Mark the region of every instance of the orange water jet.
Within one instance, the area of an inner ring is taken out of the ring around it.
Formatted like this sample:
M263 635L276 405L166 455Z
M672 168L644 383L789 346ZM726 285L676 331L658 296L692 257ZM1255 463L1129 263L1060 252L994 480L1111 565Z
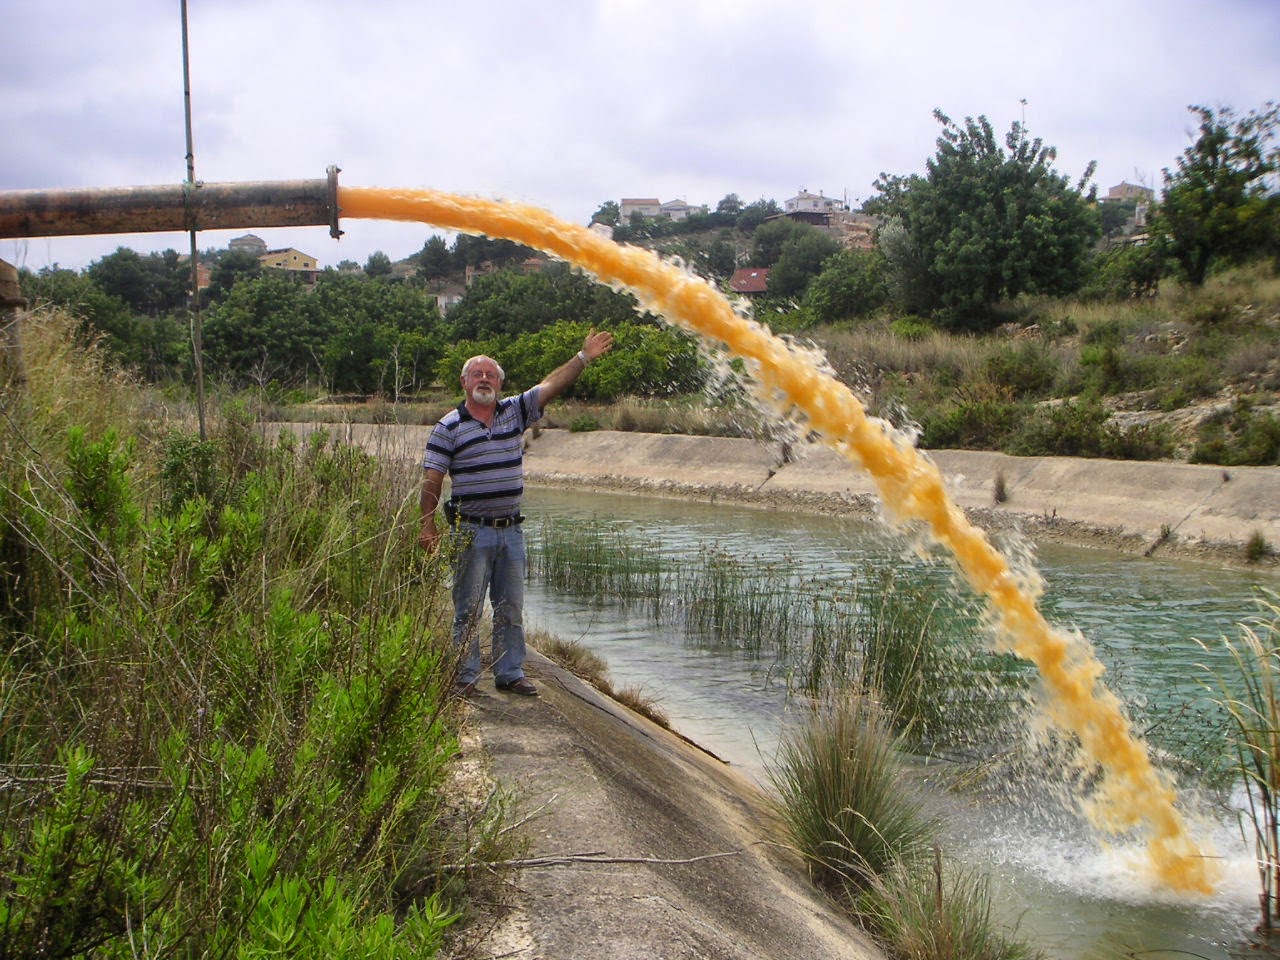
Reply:
M1038 608L1038 588L1019 581L1005 559L950 499L937 466L885 423L869 416L851 390L762 326L737 314L727 300L706 282L644 249L619 245L589 229L561 221L539 208L435 192L341 187L338 196L342 217L424 222L447 229L516 241L571 263L606 284L634 294L642 306L686 330L719 343L746 362L764 397L784 414L797 407L826 444L872 475L887 514L897 523L924 522L931 537L950 551L962 576L989 603L1000 647L1036 664L1049 697L1045 708L1053 722L1078 738L1086 757L1098 764L1104 775L1087 812L1099 827L1119 834L1137 829L1145 835L1149 862L1158 880L1175 891L1211 894L1217 879L1215 867L1190 836L1168 777L1152 765L1146 744L1134 736L1117 698L1100 681L1104 669L1086 641L1051 628Z

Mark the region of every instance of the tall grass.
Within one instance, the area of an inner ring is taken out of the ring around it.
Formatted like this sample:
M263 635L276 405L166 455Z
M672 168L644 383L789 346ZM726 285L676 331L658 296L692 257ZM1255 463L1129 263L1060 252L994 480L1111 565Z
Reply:
M871 697L855 693L831 698L818 706L802 725L784 732L770 778L776 791L777 811L818 882L829 888L861 887L902 858L914 858L927 849L934 833L921 799L906 781L906 773L887 712Z
M1225 637L1222 641L1234 669L1218 673L1211 681L1230 720L1229 746L1234 758L1236 771L1244 788L1246 828L1252 834L1259 885L1259 929L1268 939L1274 935L1276 919L1280 917L1280 597L1269 592L1258 599L1260 613L1255 619L1240 624L1240 637L1235 641Z
M776 764L770 769L778 815L817 882L842 902L885 947L889 956L914 960L1017 960L1038 955L1031 947L1007 935L992 918L987 881L977 872L956 870L944 884L942 858L936 844L936 829L908 775L886 711L869 695L846 694L821 701L803 724L785 733ZM934 855L933 876L925 866L930 850Z
M415 549L413 497L371 457L319 435L305 445L266 442L248 417L231 408L216 413L206 441L179 423L153 417L159 407L75 340L72 321L53 313L31 319L24 338L30 393L5 390L0 423L0 956L429 956L438 950L462 892L437 865L466 859L443 801L445 769L457 746L448 694L454 663L438 601L443 571Z
M629 526L598 520L557 521L543 526L533 541L533 571L556 588L596 602L606 601L650 614L657 623L679 624L698 645L755 658L768 658L780 664L797 692L816 699L844 689L874 690L890 710L896 728L907 734L915 747L975 749L988 746L1007 723L1026 686L1025 664L986 651L978 618L933 572L905 573L874 565L842 575L806 573L795 558L742 555L710 542L681 554L635 535Z

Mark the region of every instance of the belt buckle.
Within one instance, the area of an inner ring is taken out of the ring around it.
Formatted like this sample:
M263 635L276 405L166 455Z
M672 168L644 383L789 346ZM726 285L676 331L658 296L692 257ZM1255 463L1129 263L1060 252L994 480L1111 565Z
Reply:
M505 528L511 526L513 522L513 517L500 517L493 520L493 526L496 528Z

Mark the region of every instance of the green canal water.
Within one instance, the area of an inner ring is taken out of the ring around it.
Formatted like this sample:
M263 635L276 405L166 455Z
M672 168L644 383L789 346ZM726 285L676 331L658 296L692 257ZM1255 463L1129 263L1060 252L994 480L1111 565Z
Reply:
M1256 878L1250 849L1242 840L1231 810L1201 803L1193 788L1182 796L1198 832L1222 859L1226 879L1211 899L1179 900L1137 881L1139 852L1102 845L1065 804L1052 797L975 801L951 790L932 797L944 818L949 853L989 874L999 914L1051 957L1073 960L1109 957L1232 957L1255 920ZM1240 622L1256 615L1258 590L1280 587L1278 577L1064 546L1000 544L1015 553L1030 552L1047 585L1042 607L1052 624L1082 631L1107 667L1107 682L1136 716L1167 717L1169 705L1186 703L1199 680L1211 679L1204 666L1226 668L1221 638L1238 636ZM535 577L528 583L526 625L580 642L604 658L615 686L638 688L659 704L675 728L765 787L780 733L801 708L788 699L783 668L767 659L708 648L651 615L549 589ZM535 546L545 525L569 520L614 525L676 557L698 557L709 547L742 559L785 559L804 568L806 578L847 578L870 563L894 565L937 580L940 589L956 589L945 564L922 561L875 522L679 500L535 489L526 494L527 538Z

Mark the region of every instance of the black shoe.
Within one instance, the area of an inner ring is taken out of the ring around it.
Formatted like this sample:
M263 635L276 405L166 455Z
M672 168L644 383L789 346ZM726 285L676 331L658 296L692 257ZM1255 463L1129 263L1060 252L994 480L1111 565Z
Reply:
M514 693L525 696L538 696L538 691L535 685L524 676L513 681L505 682L496 682L495 686L498 690L508 692Z

